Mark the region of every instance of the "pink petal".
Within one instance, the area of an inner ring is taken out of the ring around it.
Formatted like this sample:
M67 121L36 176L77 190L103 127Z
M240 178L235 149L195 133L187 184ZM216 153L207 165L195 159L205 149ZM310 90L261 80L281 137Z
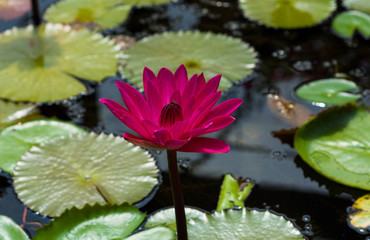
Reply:
M191 125L192 128L196 128L202 121L204 118L217 102L220 97L222 92L220 91L219 91L209 95L206 99L203 100L197 110L195 111L194 112L190 119Z
M170 99L170 102L176 102L181 108L182 106L182 101L180 92L177 88L173 93Z
M148 86L146 94L147 102L149 106L149 107L152 111L153 117L153 121L158 121L163 106L161 102L161 98L159 94L158 90L152 82L148 82L147 85Z
M221 140L211 138L201 137L196 137L191 139L188 143L181 147L175 150L178 150L176 151L187 152L209 153L223 153L228 152L230 148L228 144L225 142Z
M143 83L145 94L145 96L148 96L147 90L151 87L148 86L148 82L151 82L153 87L154 85L157 89L159 86L159 81L156 77L152 70L146 67L144 67L143 74Z
M99 101L103 103L117 118L120 118L122 115L127 114L131 116L132 116L128 111L127 109L126 109L122 106L116 102L112 100L108 99L99 99Z
M204 76L204 75L202 72L200 76L198 76L197 81L196 90L195 95L197 96L203 88L205 86L206 82Z
M188 123L188 120L184 120L186 121L181 121L177 122L173 125L171 127L169 130L171 134L172 137L177 139L178 137L179 139L182 134L185 128Z
M137 90L131 86L126 83L118 81L116 81L116 84L118 88L121 93L122 98L127 108L132 114L141 119L148 119L152 117L152 112L149 107L148 104L142 94Z
M230 116L219 116L221 117L217 117L213 119L212 120L212 126L206 130L203 134L206 134L221 130L222 129L226 127L231 124L231 123L235 121L235 118L234 118Z
M141 123L137 119L132 117L128 115L124 115L119 118L124 124L135 132L139 135L145 138L150 138L151 136L146 130Z
M151 141L145 140L147 139L140 138L134 135L128 133L124 133L123 136L125 139L126 140L134 144L142 147L147 148L159 150L167 149L165 147L157 144Z
M187 143L189 141L187 140L171 139L172 140L168 140L165 144L168 149L177 149L181 147Z
M184 103L182 104L183 120L189 119L192 115L194 110L194 107L195 99L193 95L190 99L187 99L181 103Z
M204 86L196 97L196 104L195 102L196 107L200 104L200 100L201 101L211 94L217 91L219 84L219 83L221 79L221 75L219 74L209 80Z
M156 123L150 120L142 120L142 124L143 126L147 131L150 135L160 128Z
M241 99L231 99L221 103L213 108L205 117L201 124L203 124L210 121L212 119L216 117L228 115L232 114L242 103L244 101Z
M182 134L179 138L182 139L190 138L205 134L204 132L213 124L211 123L212 124L208 124L210 125L205 127L193 129L189 131Z
M175 85L176 83L176 88L182 93L185 87L188 83L188 74L185 66L183 64L179 66L179 67L176 71L174 75Z
M170 70L166 68L162 68L159 72L157 76L157 77L159 80L159 92L162 98L162 104L165 105L169 103L170 99L171 96L175 88L174 76Z
M167 129L160 129L155 131L154 130L154 134L153 132L156 142L157 142L162 145L165 145L167 141L169 141L171 139L171 135Z
M182 102L184 102L188 100L189 99L194 96L196 84L197 78L197 74L194 74L190 79L188 83L185 87L184 91L182 93Z

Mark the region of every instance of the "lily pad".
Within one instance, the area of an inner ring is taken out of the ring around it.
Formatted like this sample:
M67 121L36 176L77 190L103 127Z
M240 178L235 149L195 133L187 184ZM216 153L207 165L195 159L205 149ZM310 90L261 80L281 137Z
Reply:
M232 84L243 79L251 73L257 62L256 53L252 47L238 39L219 34L195 32L183 32L168 32L143 39L130 48L126 50L121 60L122 66L121 70L129 82L142 89L143 87L142 72L145 65L156 73L163 67L169 68L173 73L181 64L185 64L189 75L204 73L207 80L218 74L222 74L219 90L225 90L233 85Z
M343 0L343 4L348 7L355 10L364 12L370 14L370 5L368 0Z
M317 116L300 127L295 136L294 145L301 158L312 167L321 174L335 181L350 186L370 190L370 166L369 162L370 156L370 117L369 110L363 105L358 107L353 103L331 108L321 113Z
M244 207L244 202L249 195L251 191L254 184L250 181L248 180L244 180L240 178L236 179L231 174L227 174L224 178L221 188L221 190L217 207L217 211L219 211L227 209L231 209L235 207Z
M337 15L332 22L332 27L334 31L340 35L345 37L349 37L349 38L353 36L356 30L362 34L365 38L369 38L370 36L370 15L368 14L357 11L352 10L350 11L343 12Z
M370 194L367 194L363 196L356 200L352 207L354 211L349 215L351 225L355 227L357 229L362 231L366 231L370 226Z
M51 236L53 240L78 239L95 239L100 240L123 239L133 232L141 223L145 219L145 214L142 214L136 207L126 204L119 206L101 206L97 205L93 206L86 206L81 210L74 208L66 212L61 216L57 218L49 224L37 230L36 236L32 239L37 240L51 240Z
M30 101L35 102L56 101L78 95L86 90L85 86L71 75L88 80L95 81L101 81L106 77L115 74L117 69L117 61L118 47L114 46L113 42L108 40L97 33L92 33L85 29L74 31L68 26L49 24L45 24L36 29L32 26L22 29L15 28L4 32L0 38L0 87L0 97L17 101Z
M42 117L34 104L24 103L19 103L7 102L0 100L0 110L1 108L0 117L0 130L7 126L14 124L18 122L22 122L33 119L40 118Z
M211 215L199 212L203 215L196 218L190 217L190 221L188 218L188 235L190 240L202 239L203 240L225 239L242 240L262 240L266 239L285 240L289 240L304 239L298 229L289 221L280 216L274 214L268 211L247 210L244 208L240 210L231 210L213 213ZM170 217L158 217L155 215L162 215L171 214L171 217L175 222L174 211L161 211L150 217L149 216L148 222L154 223L150 218L163 219L170 219ZM156 226L161 226L160 222L156 222ZM171 225L167 221L164 226ZM149 227L147 223L144 227Z
M246 17L271 27L290 29L309 27L317 24L329 17L336 7L335 0L261 0L257 1L253 0L239 0L240 6Z
M56 3L51 6L47 10L45 14L45 19L50 22L55 23L62 23L66 24L75 23L91 23L96 24L100 27L104 29L113 27L125 21L128 16L130 12L132 7L123 0L64 0Z
M343 79L331 78L333 79L324 79L316 81L311 82L303 85L296 90L297 96L303 99L308 101L334 105L338 105L357 100L362 96L359 94L348 93L344 91L359 90L358 86L354 82Z
M142 231L135 234L125 239L128 240L151 240L155 239L166 240L175 240L175 232L172 230L168 228L164 227L158 227L154 228Z
M60 136L76 133L84 132L85 130L71 123L53 120L44 120L37 120L7 127L0 132L0 167L3 170L12 174L16 163L20 160L22 155L26 152L33 146Z
M29 240L29 238L25 232L11 219L3 215L0 215L0 239L5 240Z
M91 205L98 203L102 205L108 203L112 204L133 203L140 201L149 194L158 183L158 170L152 157L144 150L127 142L122 138L109 135L90 133L82 133L75 135L63 136L31 148L27 153L22 156L22 160L18 162L14 172L14 186L19 198L32 209L45 215L54 216L60 216L64 211L73 207L81 208L87 204Z
M171 1L173 0L125 0L124 2L129 5L138 6L145 6L157 4L163 4Z

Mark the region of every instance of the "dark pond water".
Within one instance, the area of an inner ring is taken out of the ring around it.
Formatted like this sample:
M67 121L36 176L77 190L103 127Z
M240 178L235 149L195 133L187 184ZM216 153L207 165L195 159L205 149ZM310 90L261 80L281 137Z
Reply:
M238 7L237 1L187 0L154 7L134 9L126 23L117 28L103 33L109 35L128 35L139 39L152 34L165 31L190 30L210 31L225 34L242 39L252 45L259 54L260 60L255 73L238 86L233 87L224 94L222 100L238 97L244 98L244 104L234 115L238 120L229 127L213 136L228 141L232 150L226 154L199 154L179 153L179 161L186 205L193 206L209 211L215 210L222 179L226 173L253 179L256 183L251 195L246 202L246 207L271 210L285 215L296 223L308 239L321 240L347 240L370 239L369 235L358 233L347 225L347 208L353 204L354 200L367 192L345 186L329 180L312 170L297 154L294 148L274 137L272 132L292 127L270 111L266 103L266 93L271 89L278 90L281 96L290 101L294 101L308 108L315 113L322 111L322 107L312 105L297 98L293 90L304 81L334 76L338 72L344 73L361 87L364 95L369 95L370 81L370 51L369 42L357 37L352 40L344 40L333 34L330 28L331 18L316 26L308 29L287 31L267 28L245 19ZM103 83L97 85L89 84L90 92L74 101L41 106L42 113L46 116L56 115L59 119L71 120L94 131L112 133L119 135L129 130L106 109L97 99L108 98L121 101L114 83L120 76L107 78ZM0 173L0 213L11 217L20 224L24 207L14 193L10 176L5 173ZM141 210L150 213L164 207L172 205L165 153L152 151L163 174L163 181L153 199ZM0 31L15 26L23 26L30 22L29 16L9 22L0 22ZM45 223L50 220L29 210L27 220ZM40 1L43 9L53 1ZM34 234L32 226L26 228L30 234ZM345 10L339 5L336 13Z

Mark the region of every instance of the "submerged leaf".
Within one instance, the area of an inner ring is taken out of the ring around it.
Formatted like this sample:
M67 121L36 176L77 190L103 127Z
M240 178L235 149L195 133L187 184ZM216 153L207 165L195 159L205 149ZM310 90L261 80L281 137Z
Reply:
M317 171L323 175L337 182L354 187L370 190L370 166L369 162L370 156L370 117L369 110L363 105L357 107L356 104L346 104L348 105L339 106L328 109L300 127L295 136L294 145L301 158Z
M255 210L250 211L244 208L240 210L232 210L212 213L211 215L200 212L199 216L189 218L187 213L188 226L187 224L189 240L195 240L199 239L206 240L222 239L245 240L263 240L267 239L282 240L304 240L299 230L295 228L292 222L288 221L281 216L276 215L268 211L264 211L262 212ZM165 226L169 225L168 219L173 219L173 224L175 224L175 220L174 211L165 210L165 212L160 211L148 218L148 222L153 222L151 218L162 219L167 219L166 222L161 224L160 221L156 221L156 226ZM151 227L147 223L144 227ZM164 216L170 214L172 215L166 217ZM161 215L161 217L157 217L157 215Z
M97 205L93 206L87 206L80 210L75 208L66 212L61 216L57 218L49 224L37 230L37 235L32 239L37 240L48 240L85 239L109 240L114 239L123 239L133 232L141 223L145 219L145 214L142 214L136 207L125 204L120 206L113 206L109 205L105 206L101 206Z
M0 132L0 167L4 171L8 172L12 174L16 163L20 160L22 155L26 152L33 146L60 136L76 133L84 132L85 130L71 123L53 120L47 120L44 119L27 122L25 123L7 127Z
M235 207L239 207L243 208L244 206L244 202L249 195L251 191L254 184L251 181L247 180L247 181L242 179L242 178L235 179L231 174L227 174L224 178L221 188L221 190L217 207L217 211L223 211L221 210L231 209Z
M58 138L47 142L37 147L33 147L22 157L14 171L14 186L19 198L32 209L45 215L58 216L68 209L74 207L81 208L87 204L120 204L124 202L133 203L140 201L150 193L158 182L158 170L152 157L144 150L127 142L122 138L109 135L90 133L91 134L82 133Z
M351 225L360 230L365 231L370 227L370 194L367 194L363 196L356 200L352 207L353 209L352 213L349 216Z
M48 8L45 14L45 19L50 22L55 23L62 23L69 24L77 22L82 23L93 23L99 25L102 29L113 27L125 21L128 15L131 10L131 6L127 4L125 0L63 0L65 1L60 1Z
M370 15L368 14L357 11L351 10L353 11L349 11L343 12L337 15L332 22L332 27L336 33L337 33L342 36L352 38L356 30L362 34L365 38L369 38L370 36Z
M370 14L370 7L369 0L343 0L343 4L348 7L355 10L365 12L369 14Z
M239 0L240 6L248 18L262 23L268 26L282 28L291 29L308 27L317 24L330 16L331 13L335 10L336 6L335 0L258 0L260 1L252 0Z
M165 67L174 72L183 63L186 67L189 75L204 73L206 81L218 74L222 74L222 78L220 84L219 90L225 90L231 86L235 82L241 80L251 73L257 61L256 56L256 52L247 44L237 39L218 34L195 32L169 32L160 34L144 39L126 50L121 60L123 66L121 70L130 83L134 84L139 88L143 88L142 72L145 65L157 73L161 67Z
M18 122L22 122L33 119L40 118L41 118L41 115L39 115L39 112L34 104L24 103L19 103L7 102L0 100L0 130L7 126L14 124Z
M10 99L16 101L31 101L36 102L55 101L75 96L86 90L83 84L73 77L71 75L88 80L95 81L101 81L106 77L116 73L118 48L114 46L112 42L103 37L99 34L90 32L86 29L78 31L73 31L70 27L59 25L47 24L41 26L35 30L32 26L22 29L15 28L4 32L0 38L0 82L0 97Z
M344 91L359 90L358 86L354 82L343 79L338 79L335 78L331 79L324 79L316 81L311 82L303 85L296 90L297 96L305 100L313 102L336 105L344 104L348 102L358 100L362 96L359 94L348 93Z
M25 232L11 219L3 215L0 215L0 239L3 240L29 240L29 238Z

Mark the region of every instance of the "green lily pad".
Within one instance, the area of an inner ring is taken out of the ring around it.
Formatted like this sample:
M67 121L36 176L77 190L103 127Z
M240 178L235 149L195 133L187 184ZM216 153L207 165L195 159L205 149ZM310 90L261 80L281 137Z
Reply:
M20 160L22 155L26 152L33 146L60 136L76 133L84 132L85 130L71 123L53 120L47 120L43 119L41 120L37 120L31 121L21 124L10 126L4 129L0 133L0 167L4 171L8 172L12 174L16 164Z
M172 230L168 228L164 227L158 227L154 228L139 232L125 239L128 240L151 240L155 239L166 240L175 240L175 232Z
M231 210L213 213L211 215L199 212L203 216L195 217L187 217L188 225L187 224L189 240L194 240L198 239L207 240L221 239L246 240L263 240L267 239L282 240L289 240L304 239L299 230L295 228L292 222L288 221L281 216L276 215L268 211L263 211L263 212L255 210L250 211L244 208L240 210ZM174 211L159 211L154 215L149 217L148 221L153 225L151 218L162 219L168 219L172 218L175 222ZM163 226L174 225L175 223L171 224L167 221L161 224L158 220L154 226ZM163 215L171 214L171 217ZM146 227L150 227L147 222ZM158 215L162 215L161 217L156 216Z
M357 11L352 10L350 11L343 12L337 15L332 22L332 27L335 32L342 36L347 37L352 37L357 29L365 38L369 38L370 36L370 15Z
M130 12L132 7L123 0L64 0L56 3L51 6L47 10L45 14L45 19L50 22L55 23L62 23L67 24L79 22L80 23L93 23L104 29L113 27L125 21L128 16Z
M29 240L29 238L25 232L11 219L3 215L0 215L0 239L3 240Z
M109 135L90 133L78 134L60 137L42 144L38 147L34 146L28 152L24 154L14 170L14 186L19 198L32 209L45 215L58 216L68 209L74 207L81 208L85 205L98 203L102 205L108 203L112 204L133 203L140 201L149 194L158 183L158 170L152 157L144 150L127 142L122 138Z
M221 190L217 207L217 211L221 211L227 209L231 209L235 207L244 207L244 202L251 192L253 186L253 182L244 180L240 178L236 179L231 174L227 174L224 178L221 188Z
M1 108L0 117L0 130L8 126L16 123L38 118L42 118L39 112L34 104L24 103L19 103L7 102L0 100L0 110Z
M323 112L300 127L295 136L294 143L295 148L303 160L321 174L337 182L354 187L370 190L370 166L369 162L370 156L370 117L369 110L363 105L358 107L353 103L331 108Z
M257 61L255 52L252 47L240 40L219 34L195 32L167 32L165 33L156 35L141 40L130 48L126 50L121 60L122 66L121 70L130 83L134 84L139 88L143 88L142 72L145 65L156 73L163 67L169 68L173 73L181 64L185 64L189 75L204 73L206 80L211 78L218 74L222 74L222 78L220 84L219 90L225 90L237 81L241 80L251 73Z
M271 27L275 27L289 29L303 28L315 25L329 17L336 7L335 0L261 0L257 1L253 0L239 0L240 6L246 17Z
M349 215L351 225L360 230L365 231L370 227L370 194L367 194L363 196L356 200L352 207L354 211Z
M333 79L324 79L316 81L311 82L303 85L296 90L297 96L303 99L308 101L334 105L338 105L357 100L362 96L359 94L348 93L344 91L359 90L358 86L354 82L343 79L331 78Z
M363 12L368 13L370 14L370 5L368 0L343 0L343 4L348 7L355 10Z
M88 80L95 81L101 81L106 77L115 74L117 69L117 61L118 47L114 46L113 42L108 40L97 33L92 33L85 29L74 31L68 26L49 24L42 25L36 30L32 26L22 29L15 28L4 32L0 38L0 87L0 97L17 101L30 101L35 102L56 101L78 95L86 90L85 86L71 75Z
M123 239L133 232L141 223L145 219L145 214L142 214L136 207L125 204L120 206L113 206L109 205L105 206L101 206L97 205L93 206L86 206L81 210L74 208L66 212L61 216L57 218L49 224L37 230L36 236L32 239L37 240L50 240L52 236L52 240L81 239L93 239L100 240Z
M157 4L163 4L171 1L173 0L125 0L124 2L129 5L138 6L145 6Z

